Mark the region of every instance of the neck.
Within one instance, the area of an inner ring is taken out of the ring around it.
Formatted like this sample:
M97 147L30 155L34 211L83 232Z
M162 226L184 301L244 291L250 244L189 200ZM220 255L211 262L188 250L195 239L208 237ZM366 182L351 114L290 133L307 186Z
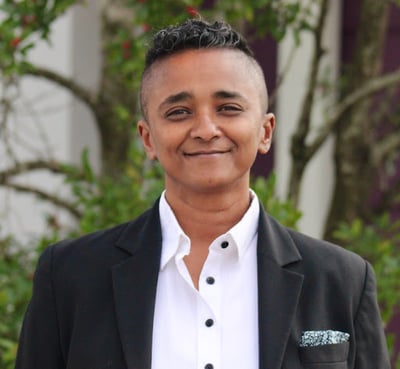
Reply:
M195 196L176 192L167 188L166 193L166 198L174 213L180 225L192 242L197 242L208 245L218 236L228 231L233 226L238 223L248 209L250 202L249 188L247 187L237 191L231 192L199 193Z

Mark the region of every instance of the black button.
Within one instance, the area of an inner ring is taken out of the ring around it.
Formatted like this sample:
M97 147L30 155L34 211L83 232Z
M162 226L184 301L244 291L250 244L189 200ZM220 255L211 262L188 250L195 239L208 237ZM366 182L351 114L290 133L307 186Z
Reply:
M214 325L214 323L213 319L208 319L205 321L205 325L208 327L210 327Z
M229 242L225 241L221 243L221 248L225 249L226 248L229 246Z
M211 364L209 363L205 365L205 369L212 369L215 367Z
M207 277L206 282L211 285L215 283L215 279L214 278L210 276L211 277Z

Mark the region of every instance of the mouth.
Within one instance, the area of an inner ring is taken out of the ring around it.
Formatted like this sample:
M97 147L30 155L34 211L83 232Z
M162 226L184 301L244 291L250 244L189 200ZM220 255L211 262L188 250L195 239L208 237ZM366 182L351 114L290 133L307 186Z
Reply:
M204 156L206 157L211 156L215 156L228 153L231 151L229 150L200 150L202 151L189 152L185 152L184 155L190 157L195 157Z

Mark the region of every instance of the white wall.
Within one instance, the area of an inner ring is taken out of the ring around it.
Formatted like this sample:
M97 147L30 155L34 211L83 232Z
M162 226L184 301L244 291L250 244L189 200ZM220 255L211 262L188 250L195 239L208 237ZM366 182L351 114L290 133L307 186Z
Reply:
M73 41L71 58L72 60L72 74L75 80L92 92L97 92L101 70L101 47L100 34L101 30L99 18L100 2L95 0L91 0L85 8L81 7L76 7L72 17L71 32ZM82 148L90 148L90 157L95 170L99 171L100 167L99 154L100 156L99 136L92 116L88 109L81 102L75 101L71 108L70 135L71 142L69 146L70 152L69 156L72 161L76 163L80 163Z
M82 147L89 147L95 158L98 154L98 140L91 117L85 108L74 100L68 92L52 83L37 78L27 77L21 83L15 111L9 122L11 135L9 145L15 153L15 158L19 163L28 160L53 158L65 162L78 162ZM42 41L32 52L29 58L33 63L53 70L67 77L78 77L80 82L86 86L93 89L97 87L99 56L98 24L96 2L92 0L85 8L79 7L74 8L55 22L52 29L50 46ZM0 237L10 233L16 234L21 240L30 240L47 228L45 219L48 214L55 215L62 224L71 224L72 218L64 211L59 211L30 195L0 188ZM60 178L56 178L45 171L38 171L17 177L18 183L34 187L68 198L68 193ZM0 169L13 166L12 162L6 160L6 147L0 143ZM98 160L94 160L94 165L98 168Z
M277 122L275 143L277 182L277 192L280 197L285 198L288 188L291 160L290 153L291 137L296 128L297 122L305 92L313 48L313 40L310 34L303 34L301 41L301 46L297 49L290 70L283 84L279 89L277 104ZM330 202L333 185L333 143L330 139L311 162L306 170L304 179L302 184L300 202L299 206L304 215L299 224L300 230L315 237L321 237ZM322 71L329 71L330 79L335 82L338 72L340 56L341 2L336 0L331 0L328 13L327 26L324 36L324 45L328 51L323 61ZM278 63L281 72L286 64L294 45L294 40L289 34L284 41L279 44L278 55ZM312 125L314 133L323 121L325 109L330 103L330 99L323 99L317 93L318 104L312 115Z

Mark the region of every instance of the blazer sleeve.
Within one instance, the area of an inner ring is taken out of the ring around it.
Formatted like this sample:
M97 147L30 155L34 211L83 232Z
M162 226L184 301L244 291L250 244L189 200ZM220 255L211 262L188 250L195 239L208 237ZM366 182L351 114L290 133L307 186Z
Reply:
M366 262L366 268L364 289L356 316L355 320L356 340L356 347L355 368L360 369L390 369L390 364L385 336L384 334L382 322L377 301L376 284L374 272L370 264Z
M52 254L55 247L48 247L40 257L34 277L33 293L25 315L21 331L15 369L61 369L65 368L62 357L60 343L54 290L52 280Z

